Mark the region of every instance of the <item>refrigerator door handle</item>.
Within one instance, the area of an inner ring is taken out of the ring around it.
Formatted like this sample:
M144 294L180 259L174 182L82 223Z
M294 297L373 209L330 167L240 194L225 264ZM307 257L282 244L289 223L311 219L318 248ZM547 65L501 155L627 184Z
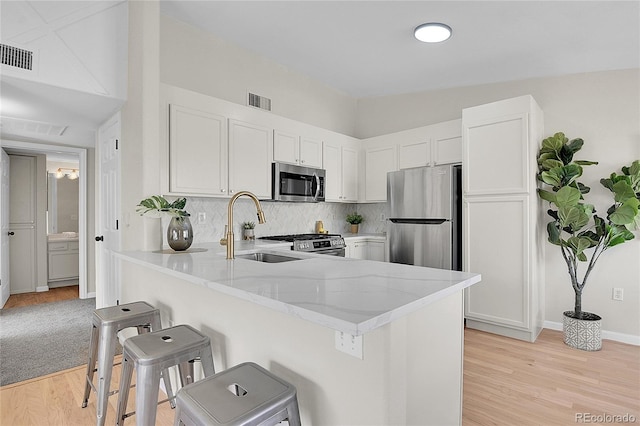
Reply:
M388 219L393 223L404 224L424 224L428 225L430 224L434 225L438 225L448 221L448 219L421 219L401 218L392 218Z

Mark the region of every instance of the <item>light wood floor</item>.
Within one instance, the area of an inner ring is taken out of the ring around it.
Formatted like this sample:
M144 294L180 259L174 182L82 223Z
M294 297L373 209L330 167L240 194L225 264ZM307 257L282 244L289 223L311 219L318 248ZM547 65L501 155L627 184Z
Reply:
M4 309L16 307L20 307L38 304L79 298L79 286L76 285L54 288L44 292L36 292L16 294L11 295L5 304Z
M588 352L571 349L563 343L560 332L545 329L534 344L468 329L465 332L463 417L463 426L488 425L572 425L583 423L598 424L624 423L611 416L633 416L631 423L640 423L640 347L604 340L602 351ZM95 425L95 394L91 394L88 408L81 408L84 387L85 365L76 368L0 388L0 425L38 426L45 425ZM174 412L167 403L159 405L157 425L173 425ZM117 395L110 396L106 424L114 424ZM120 370L118 365L114 369L112 389L117 388ZM133 409L134 388L129 398L129 409ZM134 424L135 418L130 418L124 424Z

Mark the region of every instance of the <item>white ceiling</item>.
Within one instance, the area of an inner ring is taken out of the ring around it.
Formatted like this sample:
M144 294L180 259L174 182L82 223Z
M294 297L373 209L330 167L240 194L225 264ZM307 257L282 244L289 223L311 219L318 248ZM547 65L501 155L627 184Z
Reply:
M166 0L161 3L161 12L191 24L305 74L356 98L388 95L470 85L603 70L634 68L640 66L640 2L636 1L201 1ZM422 23L435 21L446 23L453 28L453 36L442 44L425 44L413 39L413 28Z
M244 47L356 98L389 95L452 87L601 70L635 68L640 66L640 1L261 1L209 1L161 0L161 12L204 29L218 37ZM123 104L126 85L127 6L123 1L11 1L1 0L1 42L36 48L39 54L39 77L28 79L2 71L0 83L0 115L66 126L64 135L52 140L61 143L92 146L91 133ZM426 21L442 21L453 28L453 37L442 44L422 44L413 39L412 28Z

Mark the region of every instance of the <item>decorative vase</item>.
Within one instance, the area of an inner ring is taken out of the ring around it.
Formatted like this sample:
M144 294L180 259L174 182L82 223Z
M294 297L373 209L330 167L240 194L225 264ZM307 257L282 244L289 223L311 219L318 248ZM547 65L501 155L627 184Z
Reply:
M193 241L193 230L189 218L185 216L181 216L179 217L172 217L167 229L167 242L172 249L176 251L183 251L188 249L191 245Z
M255 236L254 229L243 229L243 240L255 240Z
M351 224L351 233L353 234L357 234L359 229L359 225L357 224Z
M582 350L589 351L597 351L602 348L601 331L601 317L595 314L586 312L582 312L583 318L579 319L573 317L574 311L565 311L563 315L563 331L564 343L571 347Z
M161 251L163 247L162 227L160 218L143 217L143 250L150 251Z

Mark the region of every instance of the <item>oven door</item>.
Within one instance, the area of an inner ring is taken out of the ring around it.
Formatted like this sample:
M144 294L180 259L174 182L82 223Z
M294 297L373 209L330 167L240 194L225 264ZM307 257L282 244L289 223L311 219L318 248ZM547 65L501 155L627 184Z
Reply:
M322 169L308 168L281 163L273 163L273 172L272 199L280 201L309 202L315 202L324 201L324 185L325 171Z
M341 257L345 257L346 251L347 250L343 247L341 248L331 248L319 250L314 251L313 253L320 254L335 256Z

